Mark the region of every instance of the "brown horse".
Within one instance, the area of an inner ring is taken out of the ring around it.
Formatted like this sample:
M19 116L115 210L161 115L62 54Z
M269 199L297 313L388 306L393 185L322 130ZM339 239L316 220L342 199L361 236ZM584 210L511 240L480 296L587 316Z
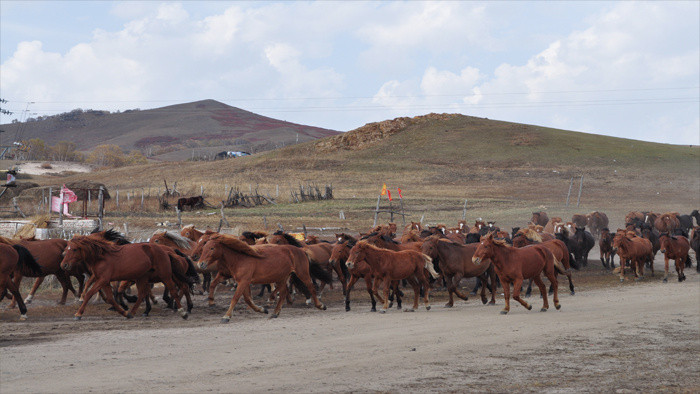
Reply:
M411 312L418 308L418 303L421 285L424 289L424 300L427 310L430 310L429 297L430 286L425 274L426 269L434 279L440 275L434 270L430 257L416 251L408 250L396 252L376 247L364 241L359 241L351 250L346 263L347 267L352 270L355 266L355 262L364 261L371 267L374 278L373 290L376 294L380 280L384 286L384 304L381 313L385 313L388 308L389 296L389 290L392 282L404 279L414 288L414 301L413 308L405 310Z
M640 280L644 275L644 264L649 261L651 262L652 277L653 275L653 246L649 240L641 237L636 236L634 232L619 229L613 239L613 246L620 259L620 281L624 283L624 277L626 262L630 261L630 267L634 270L635 276L635 280Z
M456 243L446 239L441 239L439 236L435 235L426 239L422 246L422 253L432 258L434 264L437 260L441 272L446 282L449 295L449 300L444 307L452 307L454 304L454 295L465 301L469 298L467 295L460 292L457 288L461 279L466 278L477 277L481 279L482 283L486 283L490 278L491 294L491 299L490 304L495 304L496 280L496 275L492 263L477 265L472 262L472 256L478 244L471 243L467 245ZM485 292L487 286L481 286L481 299L483 304L488 303Z
M128 318L132 318L135 312L149 292L149 282L154 281L163 282L178 307L178 311L185 320L189 314L183 309L178 299L176 286L172 278L173 274L173 265L166 251L160 246L147 243L121 245L116 245L106 240L84 236L74 236L67 244L64 257L59 265L65 270L71 270L73 266L81 262L86 264L92 273L92 285L88 290L80 307L75 315L75 320L80 320L90 299L98 290L103 290L108 302L114 307L117 312ZM126 280L135 282L138 290L138 297L130 312L125 311L115 300L109 283L114 280Z
M218 261L211 261L203 270L198 264L196 266L200 272L207 273L214 273L216 274L209 285L207 299L209 307L213 307L215 305L215 301L214 297L216 288L220 283L232 278L231 274L225 266L219 267ZM192 228L188 228L187 235L198 238L190 254L191 258L195 261L199 259L203 252L204 246L212 236L219 234L219 233L209 230L202 233ZM243 242L247 244L247 241L241 241ZM185 231L185 228L181 233Z
M530 245L537 244L547 247L554 255L555 259L559 261L565 269L564 275L567 277L571 295L575 295L574 285L572 280L571 267L571 262L574 261L570 251L565 242L557 239L545 239L545 235L551 237L551 234L541 233L537 233L526 228L524 233L518 232L513 239L513 247L520 248ZM530 296L532 285L532 280L531 280L526 291L526 296ZM553 288L550 284L549 294L553 293Z
M20 240L18 241L0 237L0 243L11 245L18 244L25 247L32 255L37 262L42 268L40 277L38 276L28 296L24 301L27 305L31 302L37 290L42 283L45 277L49 275L55 275L61 285L63 290L61 298L58 304L65 304L68 292L71 291L77 299L82 292L84 284L84 276L87 272L85 266L81 264L75 265L69 273L60 268L60 263L62 258L62 254L66 246L66 241L61 239L35 240ZM22 279L24 275L18 271L14 276L13 280L17 288L20 288ZM79 290L76 292L71 282L70 276L76 277L79 284ZM14 306L14 299L11 305Z
M282 304L287 294L287 281L291 279L295 286L312 298L316 307L322 310L327 309L318 299L309 274L309 262L307 254L301 249L290 245L248 245L235 237L222 234L217 234L211 236L204 246L199 262L200 269L205 269L212 262L217 262L220 268L226 267L238 284L228 309L221 322L226 324L230 321L234 307L242 295L247 305L256 312L267 313L267 309L259 307L253 303L250 292L250 284L261 284L274 283L279 291L279 297L272 318L277 317L281 310Z
M547 291L541 276L543 271L553 285L553 298L556 309L560 309L558 290L557 272L565 274L565 269L548 248L540 244L519 248L511 247L502 240L493 238L493 233L482 238L472 258L474 264L479 264L487 259L491 259L504 290L505 307L500 314L507 314L510 309L510 284L514 287L513 298L529 310L533 307L522 299L520 295L523 280L532 278L538 286L543 299L543 306L540 311L544 312L549 308Z
M344 295L346 281L345 274L340 266L335 266L330 263L330 258L332 249L332 245L328 243L323 243L308 245L299 241L291 235L280 230L271 235L266 238L268 244L287 245L291 245L303 249L309 257L310 271L312 278L320 280L322 284L319 291L321 295L326 284L329 284L331 289L333 288L331 273L335 271L341 284Z
M678 213L672 213L668 212L670 213L665 213L658 217L653 223L655 228L661 233L672 233L675 229L680 227L680 222L678 218Z
M606 214L598 211L594 211L586 215L588 220L588 224L589 230L594 237L599 237L602 229L607 228L609 224L609 220Z
M266 238L269 234L267 232L261 231L244 231L239 237L239 239L245 242L250 245L255 245L257 240L260 239Z
M360 279L364 279L371 301L371 311L376 313L376 304L375 295L383 305L384 301L380 295L373 292L373 273L371 267L364 261L358 261L352 269L348 269L349 280L346 286L345 299L345 308L346 312L351 310L350 305L350 293L356 282ZM339 265L347 267L346 263L352 248L358 242L353 237L336 243L333 247L330 260L333 265ZM401 302L400 297L397 297L398 309L401 309Z
M189 225L182 228L180 234L185 237L188 238L193 241L198 242L199 238L205 233L198 230L193 226L195 225Z
M562 224L563 222L562 218L560 217L552 217L549 221L544 227L543 231L547 233L553 234L556 232L556 228L555 230L557 224Z
M536 225L544 226L549 222L549 218L546 212L542 211L538 212L533 212L532 215L530 222Z
M588 216L584 214L574 214L572 217L571 221L574 225L576 227L580 227L582 228L588 226Z
M665 271L665 275L663 281L667 282L669 271L669 260L674 258L676 271L678 275L678 281L681 282L686 279L684 272L685 263L688 261L689 257L688 253L690 249L690 243L686 237L670 235L666 233L662 233L659 238L661 246L661 251L664 255Z
M4 298L8 290L11 293L19 308L20 314L20 321L27 320L27 309L20 293L19 288L11 279L12 275L17 272L30 276L41 276L42 272L41 267L27 249L20 245L14 245L0 244L0 301Z
M196 242L174 231L163 230L154 232L150 237L149 242L159 245L166 246L179 251L190 257L196 243ZM207 290L211 282L211 272L202 272L203 278L201 283L202 289L200 294Z
M599 243L598 241L600 252L600 259L602 264L606 269L610 268L614 268L614 259L615 251L613 247L613 237L608 228L606 227L601 229L600 234Z

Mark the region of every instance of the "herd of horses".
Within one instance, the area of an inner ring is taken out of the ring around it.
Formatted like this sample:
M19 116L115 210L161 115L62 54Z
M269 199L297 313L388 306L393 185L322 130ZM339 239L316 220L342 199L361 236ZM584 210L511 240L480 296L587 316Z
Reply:
M549 308L548 295L552 295L555 308L559 310L558 275L567 276L571 295L576 294L571 271L588 264L588 254L597 241L603 268L619 270L620 281L624 281L627 267L633 272L636 280L643 278L646 265L654 276L653 261L657 251L663 253L665 262L664 283L669 277L669 260L673 259L679 282L685 280L684 268L690 267L689 249L700 254L700 226L693 226L693 219L700 223L700 215L696 209L689 216L675 213L631 212L625 218L626 227L610 232L607 216L601 212L573 216L570 221L548 216L546 212L535 212L526 227L503 231L495 223L477 219L472 227L460 220L454 229L441 225L425 228L414 222L404 228L399 238L396 224L379 225L362 235L338 234L332 242L311 236L302 241L287 233L245 232L237 236L185 227L180 231L156 231L146 243L133 243L114 230L98 231L66 240L7 239L0 236L0 301L7 296L19 308L21 321L26 319L27 308L46 275L55 275L63 290L59 303L64 305L69 291L82 302L73 318L80 321L91 298L98 294L119 314L131 319L145 300L145 316L151 311L154 283L163 283L163 300L186 320L193 307L192 295L207 293L208 305L215 305L214 295L219 284L229 280L235 287L229 307L221 321L229 322L240 297L254 311L268 314L268 309L255 304L251 285L261 285L260 298L268 289L270 302L276 302L272 317L278 317L285 301L292 302L294 293L301 293L320 310L327 309L318 297L326 285L333 287L333 273L337 277L344 295L346 311L350 311L350 294L357 281L364 280L373 311L377 311L377 299L382 305L380 312L384 313L395 304L402 310L403 287L413 288L413 305L404 311L416 311L421 296L426 308L430 309L430 289L435 286L445 286L449 297L446 307L454 306L454 296L467 301L468 295L458 288L462 278L477 278L477 284L470 294L479 292L482 303L494 304L498 286L502 288L505 304L502 314L509 313L511 298L529 310L533 306L521 297L524 280L529 280L527 296L534 282L539 289L543 302L541 312ZM24 276L37 278L27 298L23 300L19 290ZM543 280L543 274L550 283L549 293ZM73 287L71 277L77 278L78 290ZM614 256L619 258L619 266L615 269ZM135 285L137 296L128 294ZM180 301L184 296L187 304L186 309Z

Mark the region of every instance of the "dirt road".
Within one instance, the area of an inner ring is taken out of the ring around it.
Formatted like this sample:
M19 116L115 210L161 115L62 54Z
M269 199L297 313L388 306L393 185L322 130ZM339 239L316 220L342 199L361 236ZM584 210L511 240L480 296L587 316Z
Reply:
M337 303L326 311L286 308L278 320L243 312L223 326L213 314L203 319L196 309L189 322L182 322L172 315L173 328L161 323L151 328L82 331L84 322L45 323L45 340L7 341L8 330L19 334L23 326L19 323L2 323L5 333L0 361L0 392L182 392L205 391L225 392L432 391L518 391L556 392L573 390L585 392L670 391L700 391L700 277L692 268L686 282L661 283L658 275L637 284L631 281L601 289L581 290L574 296L562 295L562 311L537 312L542 302L534 295L532 312L515 305L507 317L498 314L504 303L500 298L497 306L483 306L474 298L448 309L437 303L430 312L421 307L415 314L392 310L384 315L368 312L367 303L357 303L352 311L345 313ZM126 327L133 322L114 317L98 323ZM51 337L52 326L63 334Z

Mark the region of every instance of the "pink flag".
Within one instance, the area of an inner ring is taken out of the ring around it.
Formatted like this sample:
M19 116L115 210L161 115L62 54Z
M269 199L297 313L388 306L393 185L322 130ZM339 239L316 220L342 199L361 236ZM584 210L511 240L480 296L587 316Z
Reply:
M63 199L64 203L70 203L74 202L78 200L77 195L71 190L67 188L63 184L61 191L62 196L63 194Z
M60 212L61 199L58 197L52 196L51 199L51 211L54 212ZM68 204L64 204L63 207L63 212L67 217L71 217L71 216L68 211Z

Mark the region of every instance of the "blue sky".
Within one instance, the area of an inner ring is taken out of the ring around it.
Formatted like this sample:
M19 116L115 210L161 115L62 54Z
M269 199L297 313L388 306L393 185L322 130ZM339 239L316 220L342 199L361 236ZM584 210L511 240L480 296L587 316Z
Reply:
M700 2L525 2L205 2L1 1L0 6L0 96L9 102L2 106L15 114L0 118L0 124L25 116L50 115L77 108L115 110L152 108L204 99L213 99L270 117L344 131L350 130L369 122L433 112L448 112L649 141L679 144L700 144Z

